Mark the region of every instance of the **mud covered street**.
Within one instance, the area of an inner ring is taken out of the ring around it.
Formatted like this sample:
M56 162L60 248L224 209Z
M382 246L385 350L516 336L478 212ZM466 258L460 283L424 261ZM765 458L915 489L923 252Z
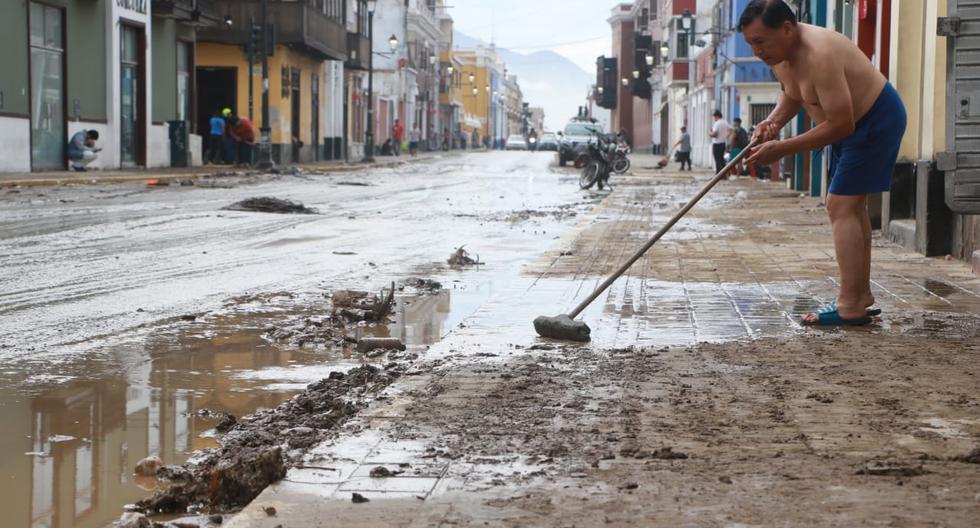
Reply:
M819 330L800 327L799 316L834 298L836 270L826 216L819 202L771 182L725 181L584 314L594 340L581 346L536 337L530 320L569 311L692 196L709 175L655 171L649 158L638 157L631 175L613 177L614 192L579 191L576 172L556 168L547 153L480 153L351 174L302 173L159 188L125 185L0 190L2 288L0 415L6 424L0 459L8 490L0 504L18 526L107 526L133 503L164 526L296 527L301 526L974 526L980 511L980 281L963 262L922 257L876 238L873 293L883 314L866 328ZM157 456L164 470L135 475L147 456ZM239 203L281 213L228 210Z
M698 186L690 177L639 168L635 177L620 179L615 191L530 265L511 289L497 292L477 313L433 347L379 401L342 428L343 433L306 454L305 468L296 468L230 522L230 526L435 526L638 526L972 526L980 510L978 363L980 328L980 283L963 263L920 257L882 240L875 241L875 296L884 313L870 328L808 331L797 324L800 315L833 298L836 271L822 204L766 182L728 182L608 293L584 318L593 329L593 342L585 347L538 339L528 323L533 316L568 310L667 218ZM394 476L375 477L378 468L405 472Z
M32 517L59 526L104 526L119 516L124 505L148 496L160 483L133 473L138 461L153 454L167 464L184 462L195 450L217 446L215 428L225 413L240 417L281 403L332 372L345 372L364 363L383 364L387 357L359 353L344 342L371 335L396 337L407 344L406 360L438 340L519 275L521 267L591 208L598 198L582 194L549 169L550 157L510 153L447 158L358 173L278 175L198 180L195 185L154 187L132 184L0 189L0 313L0 359L0 415L6 423L0 465L10 490L0 502L17 526L32 526ZM338 289L386 291L394 281L399 285L390 314L379 323L348 320L328 340L312 331L333 315L331 295ZM317 214L276 214L225 210L229 206L258 196L304 204ZM484 264L453 267L446 262L461 248Z

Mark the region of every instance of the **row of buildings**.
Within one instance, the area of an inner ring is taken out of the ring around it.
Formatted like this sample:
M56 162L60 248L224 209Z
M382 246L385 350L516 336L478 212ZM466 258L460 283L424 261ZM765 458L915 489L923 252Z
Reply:
M850 38L900 92L909 114L909 125L903 142L891 192L872 197L872 215L875 227L897 242L928 255L950 255L972 261L980 273L980 197L980 96L977 91L976 49L980 38L980 14L969 0L789 0L800 21L834 30ZM612 55L598 58L593 102L611 111L611 129L626 129L640 151L668 153L679 137L681 126L687 126L692 137L694 164L712 167L709 132L714 110L720 110L728 121L740 116L746 129L765 119L774 107L781 89L768 66L757 59L736 29L739 16L750 0L640 0L615 6L609 19L613 40ZM774 179L784 178L790 187L813 196L825 196L829 183L826 148L782 159L771 167ZM802 134L814 125L803 112L782 131L784 137Z
M201 163L210 118L225 107L270 130L272 158L279 163L340 159L358 160L363 158L372 98L375 145L383 145L398 118L407 133L417 126L424 146L441 146L444 137L453 145L463 136L500 141L509 134L527 129L529 116L516 77L509 74L492 46L466 51L453 50L453 22L442 0L24 0L0 1L0 31L8 36L0 68L0 172L66 170L67 140L78 130L96 130L100 133L98 168L161 167ZM268 63L269 123L262 123L262 54ZM373 98L369 97L368 71L374 67ZM268 25L261 26L264 8Z

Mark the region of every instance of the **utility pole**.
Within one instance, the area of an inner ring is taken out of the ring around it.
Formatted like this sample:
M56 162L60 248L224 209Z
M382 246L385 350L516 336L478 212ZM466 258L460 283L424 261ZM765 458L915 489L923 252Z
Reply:
M368 36L370 43L370 50L368 60L368 97L367 120L365 143L365 154L362 161L365 163L371 163L375 162L374 155L374 105L373 82L373 58L374 54L373 45L373 23L375 3L370 1L368 9Z
M259 43L256 24L255 26L254 17L249 17L249 42L247 47L248 69L248 116L250 121L254 122L254 76L253 69L255 53Z
M263 34L262 65L262 125L260 132L259 158L257 164L258 169L267 170L273 168L275 165L271 158L271 139L269 99L269 79L268 58L269 50L272 40L269 35L270 31L268 23L268 0L261 0L261 10L260 15Z

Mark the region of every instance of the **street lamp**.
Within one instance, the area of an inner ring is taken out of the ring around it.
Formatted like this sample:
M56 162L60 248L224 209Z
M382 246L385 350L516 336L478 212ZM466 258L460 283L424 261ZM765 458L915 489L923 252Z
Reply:
M231 15L225 15L223 21L226 26L230 28L233 24L233 19Z
M454 67L450 64L447 68L447 72L449 75L453 75L454 71Z
M681 20L681 27L686 31L690 31L692 23L692 12L688 9L684 9Z
M391 52L395 52L398 46L399 42L397 38L394 34L392 34L388 41Z
M368 39L370 43L370 50L368 62L368 95L367 124L365 136L365 153L362 161L365 163L372 163L375 161L374 156L374 120L373 97L373 58L374 54L373 45L373 19L377 4L377 0L367 0L368 16ZM390 46L393 40L397 47L397 38L393 36L389 41ZM394 45L391 50L394 51Z
M645 56L645 61L647 65L647 66L651 67L654 65L655 59L655 58L652 53L647 53Z
M472 90L472 92L473 96L477 96L479 91L478 88L474 87Z
M597 90L598 94L602 95L604 92L604 86L601 86L601 85L597 87Z
M489 94L491 90L490 86L489 84L485 86L485 92Z
M471 73L470 75L469 73L469 80L470 84L474 84L476 79L475 74Z
M625 87L629 85L629 80L625 77L621 79L621 82L624 87Z
M665 62L669 56L669 47L666 41L664 41L661 45L660 50L662 58L663 58Z
M640 71L638 69L634 69L632 73L633 78L635 79L639 79L640 75Z

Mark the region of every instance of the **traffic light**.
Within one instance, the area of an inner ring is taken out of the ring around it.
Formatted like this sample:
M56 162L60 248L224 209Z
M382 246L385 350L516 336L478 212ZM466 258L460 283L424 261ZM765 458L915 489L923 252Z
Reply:
M259 55L263 52L268 56L274 56L276 45L276 31L275 24L268 24L263 32L263 27L250 18L249 23L249 36L246 46L246 51L249 55L254 57Z

